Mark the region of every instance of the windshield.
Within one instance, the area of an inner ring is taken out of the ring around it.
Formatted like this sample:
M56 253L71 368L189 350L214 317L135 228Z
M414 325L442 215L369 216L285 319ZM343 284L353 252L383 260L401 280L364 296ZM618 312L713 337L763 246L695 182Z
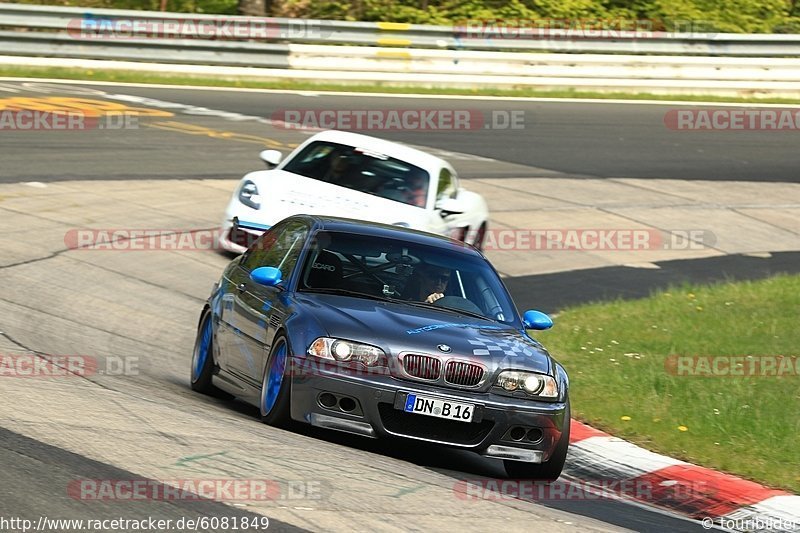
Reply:
M364 298L400 301L413 305L434 306L467 315L474 316L517 326L517 313L504 287L495 272L483 258L457 252L456 243L453 250L414 244L398 240L336 232L319 232L314 240L315 244L306 258L298 290L308 292L322 292Z
M284 166L283 170L329 183L418 207L425 207L430 183L430 176L425 170L409 163L366 149L329 142L318 141L310 144Z

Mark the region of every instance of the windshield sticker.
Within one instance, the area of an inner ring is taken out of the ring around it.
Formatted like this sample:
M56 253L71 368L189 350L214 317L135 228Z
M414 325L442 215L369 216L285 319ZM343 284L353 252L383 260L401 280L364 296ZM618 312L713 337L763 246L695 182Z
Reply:
M355 151L369 157L382 160L387 160L390 158L382 153L371 150L364 148L356 148Z
M410 335L446 328L466 328L483 329L496 330L507 329L502 326L492 325L482 325L471 323L445 323L441 324L435 324L422 327L415 329L407 330L406 333Z

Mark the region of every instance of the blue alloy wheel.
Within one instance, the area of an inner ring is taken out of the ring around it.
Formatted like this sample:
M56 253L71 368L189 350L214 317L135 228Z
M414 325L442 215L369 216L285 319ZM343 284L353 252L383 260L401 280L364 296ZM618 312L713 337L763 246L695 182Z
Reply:
M280 427L287 427L290 422L290 393L291 379L285 379L289 349L287 337L280 336L274 340L262 382L260 408L262 420L269 425Z
M210 309L206 308L201 316L192 356L190 382L192 390L220 398L230 398L231 395L220 390L211 382L216 369L213 353L214 347L214 334L212 324L212 313Z
M274 407L281 389L286 363L286 357L287 351L285 342L282 342L272 355L270 366L268 373L265 393L263 396L263 414L268 415Z

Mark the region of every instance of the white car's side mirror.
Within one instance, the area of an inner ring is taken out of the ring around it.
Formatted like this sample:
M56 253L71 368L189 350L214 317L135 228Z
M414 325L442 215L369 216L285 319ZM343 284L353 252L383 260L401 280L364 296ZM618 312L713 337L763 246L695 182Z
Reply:
M259 155L260 159L270 168L274 168L276 166L281 162L282 158L282 153L277 150L262 150Z
M459 214L466 212L466 207L462 201L457 198L445 198L437 201L435 206L436 210L442 211L442 215Z

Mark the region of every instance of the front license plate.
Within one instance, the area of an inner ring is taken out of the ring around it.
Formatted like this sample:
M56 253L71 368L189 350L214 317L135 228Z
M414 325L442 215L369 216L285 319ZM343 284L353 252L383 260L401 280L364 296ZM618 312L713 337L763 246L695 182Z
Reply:
M404 411L411 413L419 414L464 422L471 422L474 416L475 406L472 404L463 403L412 394L408 394L404 407Z

